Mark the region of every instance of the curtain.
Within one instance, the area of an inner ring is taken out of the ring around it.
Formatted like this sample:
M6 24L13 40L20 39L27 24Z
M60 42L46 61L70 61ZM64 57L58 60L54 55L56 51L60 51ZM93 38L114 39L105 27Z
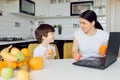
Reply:
M120 7L120 0L107 0L108 5L107 8L107 23L108 31L113 32L113 31L116 32L120 32L120 9L119 11Z

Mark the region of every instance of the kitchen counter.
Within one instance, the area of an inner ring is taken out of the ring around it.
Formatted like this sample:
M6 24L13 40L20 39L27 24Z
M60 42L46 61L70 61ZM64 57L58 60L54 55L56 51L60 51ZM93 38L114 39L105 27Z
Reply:
M0 50L1 50L11 45L14 47L17 47L18 49L27 48L30 43L37 43L37 40L35 39L23 39L25 40L13 41L0 41Z
M25 39L25 40L13 41L0 41L0 45L12 44L19 43L29 42L38 41L35 39Z
M13 41L0 41L0 45L12 44L17 43L29 42L33 42L38 40L36 39L23 39L25 40ZM72 39L55 39L56 42L57 40L60 41L67 41L65 40L70 41L68 40L72 41Z

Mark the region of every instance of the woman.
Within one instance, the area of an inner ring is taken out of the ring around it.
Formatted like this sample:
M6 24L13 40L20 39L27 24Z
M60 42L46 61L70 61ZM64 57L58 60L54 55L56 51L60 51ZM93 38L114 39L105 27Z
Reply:
M75 60L79 60L87 57L94 56L98 56L98 57L100 56L99 51L100 46L104 44L105 45L107 45L108 37L109 39L109 34L107 32L103 31L103 29L101 25L97 20L97 16L95 12L91 10L88 10L80 14L80 30L79 28L76 32L75 30L73 44L72 53L73 57Z

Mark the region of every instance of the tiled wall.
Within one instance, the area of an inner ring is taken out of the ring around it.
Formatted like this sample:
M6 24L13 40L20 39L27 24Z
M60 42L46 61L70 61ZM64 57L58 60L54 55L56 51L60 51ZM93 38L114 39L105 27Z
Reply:
M32 27L34 30L35 25L34 21L35 23L35 20L31 18L30 18L17 15L10 14L6 12L3 12L3 16L0 16L0 37L22 37L26 38L30 36L30 31ZM29 22L32 21L33 23L33 24Z
M46 23L50 24L54 26L55 25L61 25L62 27L62 35L59 35L58 32L58 28L59 27L55 28L55 35L56 39L72 39L72 37L74 29L78 28L76 27L77 28L73 28L73 24L78 24L79 26L79 22L78 18L53 18L51 19L44 19L40 20L39 18L38 23L40 21L44 21Z
M62 36L58 35L58 28L55 28L56 32L55 35L56 33L56 39L72 39L73 35L73 32L76 31L74 30L78 28L79 24L79 17L62 18L56 18L40 19L36 20L31 18L17 15L12 14L5 12L3 12L3 16L0 16L0 37L22 37L26 38L29 37L31 32L30 31L32 27L33 31L32 36L34 36L34 31L37 26L38 26L38 22L40 21L44 21L46 23L50 24L54 26L55 25L59 25L59 23L62 27ZM99 20L102 24L105 30L107 31L106 22L104 19L100 18ZM20 28L19 26L17 27L15 27L15 23L16 23L20 24ZM31 22L32 20L33 24Z
M2 16L0 16L0 37L20 37L27 38L31 35L31 32L30 31L32 27L34 31L35 25L35 20L29 17L21 16L12 14L7 11L8 5L7 4L7 0L0 0L0 11L2 11ZM32 33L33 36L35 34L33 33ZM29 23L32 22L34 23Z
M56 18L42 19L37 20L37 22L38 22L42 21L40 22L44 21L44 23L48 23L54 26L54 25L58 25L58 24L62 25L62 35L61 37L58 33L58 28L55 28L56 32L55 31L56 39L73 39L73 33L79 26L79 17L66 17L68 18L64 17L66 18L62 17L64 18ZM103 18L102 16L102 18L98 17L98 21L100 22L106 32L107 31L107 27L106 24L107 26L106 21L106 17Z

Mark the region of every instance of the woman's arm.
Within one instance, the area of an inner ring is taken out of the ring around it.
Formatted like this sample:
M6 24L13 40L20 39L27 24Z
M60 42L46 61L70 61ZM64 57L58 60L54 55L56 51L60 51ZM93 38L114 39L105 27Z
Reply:
M108 45L108 41L106 41L103 45L109 46Z
M78 42L74 37L73 41L72 52L72 54L73 58L78 61L78 59L79 61L82 56L80 53L78 46Z

